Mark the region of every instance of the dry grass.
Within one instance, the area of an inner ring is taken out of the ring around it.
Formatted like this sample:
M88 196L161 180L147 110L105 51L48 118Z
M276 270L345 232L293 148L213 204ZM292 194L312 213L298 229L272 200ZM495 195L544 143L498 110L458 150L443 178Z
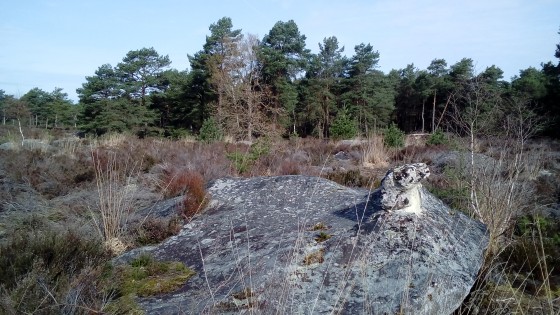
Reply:
M105 152L98 150L92 150L92 161L94 166L98 197L97 209L92 212L92 218L101 238L104 240L106 246L115 254L119 254L126 250L126 246L122 239L125 234L128 227L127 223L131 213L134 209L133 198L137 188L132 181L132 174L136 174L136 169L135 165L129 165L129 161L121 161L113 152Z
M383 141L383 137L378 135L370 135L367 139L366 143L362 145L362 153L361 164L365 167L369 168L378 167L384 167L388 166L389 159L389 155L388 151L385 147Z

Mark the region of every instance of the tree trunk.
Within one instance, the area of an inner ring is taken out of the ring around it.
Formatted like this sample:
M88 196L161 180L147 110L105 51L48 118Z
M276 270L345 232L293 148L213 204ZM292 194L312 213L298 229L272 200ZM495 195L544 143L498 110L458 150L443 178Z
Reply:
M425 103L426 99L424 97L422 104L421 118L422 122L422 133L424 133L425 129L425 115L424 117L425 111ZM433 126L432 124L432 128L433 130Z
M250 101L247 103L248 107L247 128L247 139L248 141L252 141L253 123L252 119L253 114L253 110L251 102Z
M469 125L470 141L470 168L471 166L470 173L470 197L471 207L476 215L482 223L487 223L483 217L480 211L477 195L475 187L476 183L476 178L474 157L475 145L475 125L472 121Z
M19 129L22 139L22 146L23 148L25 138L24 137L24 136L21 125L20 119L19 118L17 119L18 123Z
M434 90L433 106L432 113L432 133L436 132L435 131L435 120L436 104L436 100L437 90Z

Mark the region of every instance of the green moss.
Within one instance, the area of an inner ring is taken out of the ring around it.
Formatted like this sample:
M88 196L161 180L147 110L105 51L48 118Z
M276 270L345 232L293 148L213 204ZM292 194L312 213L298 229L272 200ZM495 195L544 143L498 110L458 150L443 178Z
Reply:
M148 255L141 255L128 265L120 267L119 273L120 283L119 290L123 296L132 294L145 297L174 291L181 287L195 273L180 262L162 262L156 261Z
M105 269L104 274L107 281L112 282L113 286L109 285L107 290L119 297L112 302L111 308L119 311L116 313L129 313L136 314L139 309L134 301L134 296L145 297L172 292L183 286L195 273L181 262L171 261L160 262L155 260L150 255L141 255L132 261L127 265L123 265Z
M319 243L322 242L323 242L331 238L331 235L324 232L321 232L316 236L315 241Z
M146 314L138 305L134 299L134 296L130 295L126 295L128 296L123 296L116 300L115 300L108 305L104 311L109 314L122 314L141 315Z
M313 252L304 257L303 264L305 265L309 265L319 263L319 264L324 262L324 255L325 253L323 249L320 249L320 250Z
M166 262L168 263L163 263L165 267L165 271L159 275L149 276L142 281L139 281L138 285L137 294L140 296L150 296L174 291L184 285L188 279L194 275L195 273L180 262Z
M314 225L311 229L313 231L327 230L328 228L329 227L322 222L318 222L318 223Z

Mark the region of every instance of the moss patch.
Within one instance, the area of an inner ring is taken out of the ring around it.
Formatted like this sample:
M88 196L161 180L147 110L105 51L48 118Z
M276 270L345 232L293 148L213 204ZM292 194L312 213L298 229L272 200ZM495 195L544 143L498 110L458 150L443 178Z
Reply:
M135 296L143 297L152 296L172 292L183 286L195 273L181 262L171 261L160 262L155 260L150 255L142 255L132 261L127 265L122 265L112 268L106 274L107 281L112 281L115 285L110 289L118 298L112 303L111 308L125 313L140 314L142 313L134 300Z
M134 260L128 265L118 267L117 270L119 281L119 288L122 295L127 295L131 294L144 297L149 296L172 292L180 288L191 277L196 274L180 262L162 262L156 261L148 255L142 255Z
M316 231L327 230L328 228L328 226L322 222L318 222L318 223L314 225L311 229L311 231Z
M319 243L322 242L323 242L331 238L331 235L324 232L320 232L315 238L315 241Z
M316 251L311 253L304 257L303 264L305 265L309 265L317 263L319 263L319 264L324 262L324 254L325 254L323 249Z

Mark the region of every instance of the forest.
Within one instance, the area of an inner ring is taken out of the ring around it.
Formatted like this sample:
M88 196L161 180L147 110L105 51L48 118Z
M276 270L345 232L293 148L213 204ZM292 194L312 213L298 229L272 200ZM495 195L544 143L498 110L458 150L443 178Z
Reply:
M117 65L103 64L77 90L79 101L76 105L59 87L50 92L35 87L19 98L0 90L0 106L3 124L50 128L76 128L86 134L98 135L117 132L126 132L140 136L156 136L174 138L193 136L210 139L228 136L236 140L253 140L262 136L282 137L351 138L386 128L393 124L406 133L432 133L437 130L457 132L465 115L485 117L485 133L500 133L519 120L530 121L532 134L559 137L560 97L560 43L550 47L559 63L543 62L540 69L532 67L520 70L510 81L504 80L502 70L495 64L479 72L475 67L476 61L466 57L449 66L445 59L435 58L426 69L419 69L412 64L384 73L376 68L381 57L372 44L361 43L355 46L353 55L349 58L335 36L325 37L316 55L306 48L306 37L293 20L277 22L262 39L234 27L231 18L225 17L210 25L206 41L201 50L189 56L190 70L173 70L169 56L159 54L153 47L129 51Z

